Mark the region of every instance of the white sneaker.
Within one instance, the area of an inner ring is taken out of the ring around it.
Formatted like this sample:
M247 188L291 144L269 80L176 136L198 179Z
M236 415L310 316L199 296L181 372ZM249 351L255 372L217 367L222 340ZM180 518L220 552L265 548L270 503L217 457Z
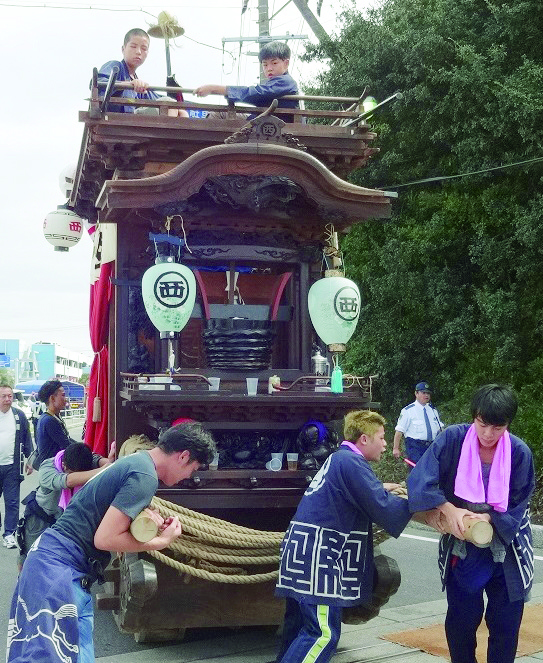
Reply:
M17 544L14 535L10 534L3 536L3 546L9 549L17 548Z

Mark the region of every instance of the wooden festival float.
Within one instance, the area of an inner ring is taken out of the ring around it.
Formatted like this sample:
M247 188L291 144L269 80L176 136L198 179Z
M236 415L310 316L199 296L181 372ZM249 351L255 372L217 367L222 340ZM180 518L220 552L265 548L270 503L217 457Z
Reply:
M312 367L313 346L318 340L310 319L307 295L314 283L343 278L337 237L357 223L391 216L391 194L354 185L340 178L365 164L377 150L370 145L376 136L366 122L359 98L299 97L329 103L331 110L288 110L294 121L286 125L272 109L256 109L262 114L251 122L238 114L247 108L166 100L131 102L156 114L109 112L109 93L124 85L111 79L105 94L94 75L89 110L79 113L84 127L82 145L67 207L95 228L93 265L96 275L90 324L95 351L86 441L103 453L112 442L146 434L151 440L180 417L197 420L214 433L219 451L218 469L202 469L192 478L172 488L160 487L155 504L163 513L178 512L184 528L182 547L159 554L123 554L108 572L109 591L97 596L98 607L113 610L120 628L141 640L179 637L187 627L279 624L283 613L283 603L273 597L280 540L303 492L326 457L338 446L341 419L349 410L373 407L371 376L343 376L339 393L331 392L328 371ZM371 618L400 582L394 560L379 556L390 578L382 595L377 587L374 606L345 618L354 622ZM143 301L142 278L147 271L152 277L151 289L166 309L166 322L152 324ZM335 311L343 302L346 320L356 325L361 299L355 284L345 279L348 297L334 292ZM266 470L272 452L299 452L297 469ZM169 117L168 107L224 112L225 119ZM326 341L329 359L335 364L345 345ZM175 331L170 313L184 308L182 329ZM257 395L247 395L247 377L259 378ZM151 271L155 262L169 267L156 280ZM334 315L332 302L324 313L324 328ZM210 378L220 378L219 390L210 390ZM305 426L309 420L325 424Z

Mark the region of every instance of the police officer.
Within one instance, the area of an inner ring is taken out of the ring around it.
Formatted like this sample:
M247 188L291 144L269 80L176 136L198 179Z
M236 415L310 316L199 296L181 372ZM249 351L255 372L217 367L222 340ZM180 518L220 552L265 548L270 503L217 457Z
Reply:
M393 454L395 458L400 458L400 443L403 434L405 438L406 457L411 461L416 464L431 443L444 426L437 410L430 402L431 396L431 388L427 382L418 382L415 387L415 401L402 409L395 430L393 446Z

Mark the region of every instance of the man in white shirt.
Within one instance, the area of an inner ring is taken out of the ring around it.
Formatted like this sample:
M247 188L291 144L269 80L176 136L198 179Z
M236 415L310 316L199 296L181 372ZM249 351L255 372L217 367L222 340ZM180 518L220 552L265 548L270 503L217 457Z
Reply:
M21 410L12 406L13 398L13 390L9 384L0 383L0 494L4 496L5 514L3 541L3 545L8 548L16 548L17 546L14 535L19 517L20 483L23 477L22 467L25 457L29 457L32 452L32 442L28 420ZM32 469L27 469L28 473Z
M393 446L393 456L399 459L401 452L400 445L402 436L405 437L406 458L415 465L444 426L437 410L431 403L431 388L427 382L419 382L415 387L415 401L402 409L395 430Z

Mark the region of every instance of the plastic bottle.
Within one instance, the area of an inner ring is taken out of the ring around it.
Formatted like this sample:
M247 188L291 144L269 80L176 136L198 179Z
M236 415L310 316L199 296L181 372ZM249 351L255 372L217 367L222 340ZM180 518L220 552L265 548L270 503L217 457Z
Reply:
M343 393L343 376L341 368L336 365L332 372L331 379L331 389L332 393Z

